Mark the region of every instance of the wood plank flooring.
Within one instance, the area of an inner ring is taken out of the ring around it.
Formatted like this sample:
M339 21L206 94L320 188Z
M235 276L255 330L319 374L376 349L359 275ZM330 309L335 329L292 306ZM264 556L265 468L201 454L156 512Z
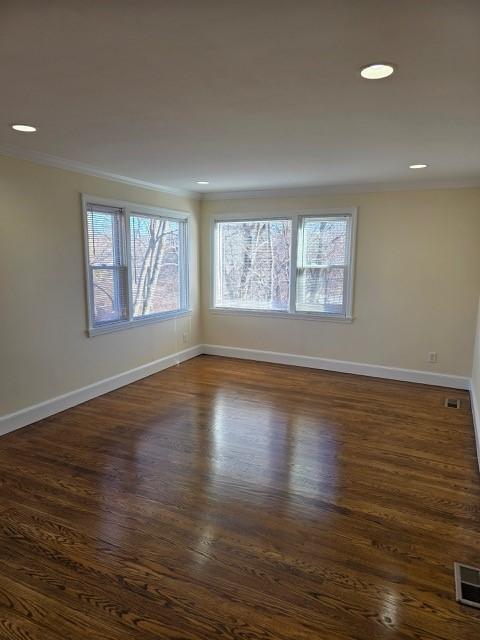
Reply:
M269 364L202 356L96 399L0 439L0 638L11 640L231 639L236 640L376 640L480 640L480 613L453 602L453 561L480 564L480 489L468 392L450 391L463 402L459 410L444 408L447 389Z

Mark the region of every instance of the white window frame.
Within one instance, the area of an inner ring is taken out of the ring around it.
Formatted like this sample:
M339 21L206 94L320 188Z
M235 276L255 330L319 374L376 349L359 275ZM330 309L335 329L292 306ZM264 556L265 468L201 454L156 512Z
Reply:
M356 241L358 210L357 206L344 208L306 210L290 212L238 214L234 213L212 216L210 220L211 229L210 236L210 300L209 311L216 314L237 315L250 315L264 317L272 317L337 322L353 322L353 314ZM289 310L285 311L254 309L247 309L232 307L216 307L216 285L217 223L228 222L250 222L268 220L291 220L290 275ZM345 291L345 314L338 314L315 311L297 311L296 288L299 268L298 263L298 254L299 232L304 218L316 218L323 217L328 218L349 216L351 220L350 231L350 249L349 262L346 266Z
M191 223L191 213L177 210L147 206L131 202L107 199L87 194L82 194L82 218L84 241L84 256L86 291L87 329L87 335L91 337L98 335L186 316L191 314L190 301L190 287L192 260L189 240ZM177 310L157 313L137 318L133 316L132 291L131 279L132 273L130 255L130 218L136 215L157 217L183 223L180 227L181 233L179 264L180 274L180 299L181 307ZM99 324L94 322L93 305L93 287L89 257L88 232L88 208L96 205L118 208L122 214L122 248L126 271L127 318Z

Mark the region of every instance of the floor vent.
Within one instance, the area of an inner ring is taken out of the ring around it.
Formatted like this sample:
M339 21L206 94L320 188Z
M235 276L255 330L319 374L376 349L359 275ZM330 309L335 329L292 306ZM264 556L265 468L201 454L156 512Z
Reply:
M461 405L461 403L459 399L455 399L447 398L445 400L445 407L459 409Z
M462 604L480 609L480 569L473 567L457 563L454 563L455 579L456 600Z

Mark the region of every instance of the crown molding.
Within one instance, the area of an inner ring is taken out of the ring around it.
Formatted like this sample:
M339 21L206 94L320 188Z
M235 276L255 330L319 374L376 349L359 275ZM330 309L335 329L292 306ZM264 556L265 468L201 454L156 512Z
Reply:
M170 187L107 171L86 163L80 162L33 150L23 148L15 145L3 144L0 148L0 155L17 158L48 166L62 169L172 195L205 201L283 197L326 195L345 195L349 194L436 189L480 188L480 176L471 178L446 180L437 179L412 182L411 181L329 185L312 185L285 187L245 189L204 192Z
M254 198L288 197L301 196L330 195L343 195L365 193L438 189L475 188L480 188L480 177L452 180L436 180L409 182L364 183L356 184L330 185L313 185L297 187L283 187L264 189L240 190L206 192L200 193L200 199L204 201L227 200Z
M199 200L200 196L198 192L185 189L173 188L131 177L109 172L89 164L71 160L64 158L12 145L0 145L0 154L6 156L25 160L44 165L71 171L91 176L105 179L138 187L181 197L185 197Z

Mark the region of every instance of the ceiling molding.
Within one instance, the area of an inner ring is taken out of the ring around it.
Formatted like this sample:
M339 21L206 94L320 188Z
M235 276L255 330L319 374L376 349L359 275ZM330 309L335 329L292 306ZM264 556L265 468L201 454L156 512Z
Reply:
M36 151L27 149L13 145L0 145L0 155L17 158L48 166L58 168L134 186L181 197L185 197L199 200L200 196L198 192L185 189L173 188L131 177L118 174L103 170L91 165Z
M185 197L205 201L244 199L326 195L345 195L349 194L417 190L466 188L480 188L480 176L471 178L443 180L437 179L395 182L328 185L311 185L286 187L228 190L223 191L201 192L178 188L174 188L106 171L92 165L12 145L0 145L0 155L17 158L48 166L54 167L146 189L181 197Z
M480 188L480 176L475 178L451 180L430 180L411 182L395 182L334 185L314 185L298 187L284 187L261 189L206 192L200 194L200 199L204 201L227 200L254 198L288 197L301 196L330 195L344 195L362 193L440 189L471 188Z

